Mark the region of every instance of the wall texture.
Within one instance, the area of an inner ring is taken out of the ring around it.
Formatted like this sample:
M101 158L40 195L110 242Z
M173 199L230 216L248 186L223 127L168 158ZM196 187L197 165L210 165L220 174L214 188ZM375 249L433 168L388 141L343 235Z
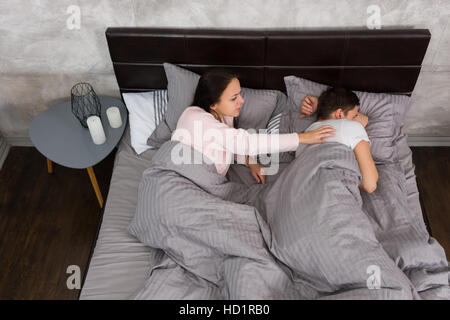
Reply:
M205 27L218 28L326 28L365 27L373 12L367 11L370 5L377 5L380 11L381 28L397 27L430 28L432 37L413 96L413 105L406 119L406 132L412 136L450 136L450 0L268 0L106 0L95 1L81 0L17 0L0 2L0 131L8 139L27 137L29 125L33 117L53 104L70 97L70 89L76 82L85 81L91 83L98 94L120 96L108 52L104 31L109 26ZM78 21L76 14L77 7L80 13Z

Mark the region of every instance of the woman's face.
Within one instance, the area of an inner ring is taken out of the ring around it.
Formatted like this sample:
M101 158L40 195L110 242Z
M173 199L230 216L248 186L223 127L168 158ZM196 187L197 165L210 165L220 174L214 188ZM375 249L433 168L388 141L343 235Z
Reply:
M239 80L237 78L233 78L222 94L219 102L210 107L211 109L215 111L221 116L230 116L235 117L239 116L239 112L241 107L244 102L244 100L241 95L241 89Z

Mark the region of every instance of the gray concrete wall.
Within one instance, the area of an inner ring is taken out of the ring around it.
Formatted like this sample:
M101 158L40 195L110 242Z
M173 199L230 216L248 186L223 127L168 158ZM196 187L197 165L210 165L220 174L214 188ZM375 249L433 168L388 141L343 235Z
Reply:
M219 0L215 1L197 0L102 0L98 1L78 0L18 0L14 1L0 1L0 130L7 139L28 137L29 124L33 117L53 104L67 98L70 94L70 89L76 82L83 81L91 83L98 94L120 96L110 60L104 33L105 29L110 26L206 27L221 28L269 28L366 27L374 16L373 11L367 12L370 5L377 5L380 11L381 28L399 26L430 29L432 38L413 97L414 103L406 119L406 132L413 136L450 136L450 0L295 0ZM80 11L80 20L75 19L77 7ZM72 28L79 23L79 28Z

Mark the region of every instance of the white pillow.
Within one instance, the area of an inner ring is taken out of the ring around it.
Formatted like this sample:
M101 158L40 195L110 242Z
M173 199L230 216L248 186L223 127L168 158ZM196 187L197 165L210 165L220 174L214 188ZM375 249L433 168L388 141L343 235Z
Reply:
M153 147L147 145L147 139L153 132L163 118L167 108L167 89L162 90L156 90L148 92L130 93L123 93L123 98L129 113L130 133L132 147L138 155L149 149L153 149Z

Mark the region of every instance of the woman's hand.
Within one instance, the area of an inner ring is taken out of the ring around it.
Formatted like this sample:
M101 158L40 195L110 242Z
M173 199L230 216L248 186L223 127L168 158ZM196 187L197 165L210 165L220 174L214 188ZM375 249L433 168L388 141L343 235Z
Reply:
M258 183L266 184L265 183L265 176L262 172L262 168L264 168L263 166L256 162L256 159L252 157L251 162L248 155L247 157L246 155L246 164L250 169L252 175Z
M302 114L298 118L303 118L308 117L312 115L317 111L318 103L318 98L313 96L306 96L302 101L300 106L300 110Z
M329 126L323 126L317 129L303 133L299 133L299 139L300 143L305 144L320 144L325 142L323 138L335 136L336 131L334 127L327 125Z
M252 175L258 183L266 184L265 183L265 176L266 175L262 174L262 168L264 168L263 166L257 163L258 164L250 164L248 165L250 169Z

